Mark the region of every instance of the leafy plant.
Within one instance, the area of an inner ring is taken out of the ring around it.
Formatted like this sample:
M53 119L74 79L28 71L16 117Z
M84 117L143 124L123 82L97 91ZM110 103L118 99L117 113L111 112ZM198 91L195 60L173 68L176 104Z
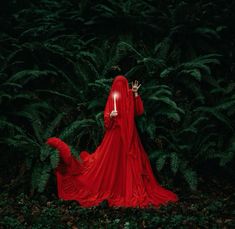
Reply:
M144 146L153 165L153 169L164 173L167 178L178 176L187 183L191 191L197 188L200 164L214 162L216 166L234 174L230 166L234 161L234 81L233 77L234 73L234 36L229 32L233 27L233 15L231 10L235 5L230 1L155 1L151 0L125 1L99 1L95 3L88 1L53 1L43 0L39 3L35 1L25 1L21 4L11 0L1 6L0 61L0 128L2 132L0 137L1 149L1 166L5 183L17 176L15 183L20 183L22 176L28 185L27 190L44 192L53 170L59 162L58 154L44 145L46 137L59 136L69 144L75 156L79 156L79 152L84 149L92 151L98 146L104 133L103 118L103 111L113 77L119 74L125 75L129 81L136 79L143 83L140 92L144 105L145 113L135 120ZM10 160L13 164L11 172L7 166Z

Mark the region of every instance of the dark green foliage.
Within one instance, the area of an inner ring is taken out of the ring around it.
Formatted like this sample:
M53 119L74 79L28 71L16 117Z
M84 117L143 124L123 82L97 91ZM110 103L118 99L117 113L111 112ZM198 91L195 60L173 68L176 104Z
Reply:
M5 193L0 193L0 227L7 228L57 228L61 229L66 228L80 228L84 229L89 228L124 228L128 229L135 228L158 228L162 227L171 229L174 228L234 228L234 223L233 214L234 204L232 200L234 196L233 188L231 184L223 182L219 183L209 183L204 180L203 189L190 194L182 190L183 195L178 205L172 204L158 208L151 208L145 209L137 208L107 207L107 202L103 201L99 206L95 206L88 208L84 208L74 201L65 201L59 200L55 195L47 197L43 195L39 195L31 198L23 193L11 196ZM215 178L214 174L211 178Z
M200 166L205 163L215 162L217 168L224 167L231 175L235 148L234 115L235 99L234 66L234 40L232 20L234 16L231 12L234 7L233 1L141 1L98 1L94 4L90 1L51 1L47 0L35 1L25 1L22 5L12 0L3 4L4 13L0 17L1 24L0 43L0 93L1 165L4 177L11 166L15 168L5 182L14 177L24 177L27 190L43 192L59 161L57 152L44 145L48 137L59 136L71 146L73 154L78 157L81 150L94 151L101 141L104 133L103 112L106 100L113 77L119 74L125 74L129 81L136 79L141 83L140 93L144 103L145 112L143 116L136 118L137 124L142 141L152 163L154 172L164 173L165 178L180 177L192 191L197 189Z

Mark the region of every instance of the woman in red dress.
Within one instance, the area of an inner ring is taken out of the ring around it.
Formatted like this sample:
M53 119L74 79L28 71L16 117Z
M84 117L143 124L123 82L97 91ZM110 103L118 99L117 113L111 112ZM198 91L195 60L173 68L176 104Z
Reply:
M140 86L136 80L130 90L127 79L121 75L117 75L113 81L104 111L104 125L106 130L102 141L93 153L82 151L80 155L81 160L76 159L71 153L69 146L59 138L54 137L48 138L46 143L59 150L61 160L55 171L59 198L66 200L74 200L78 201L80 205L86 207L97 206L104 200L108 201L109 206L132 207L136 207L145 208L153 206L158 207L162 204L165 205L169 202L177 202L179 199L177 195L161 186L154 177L149 160L140 140L135 123L135 116L139 116L144 113L143 103L140 96L137 91Z

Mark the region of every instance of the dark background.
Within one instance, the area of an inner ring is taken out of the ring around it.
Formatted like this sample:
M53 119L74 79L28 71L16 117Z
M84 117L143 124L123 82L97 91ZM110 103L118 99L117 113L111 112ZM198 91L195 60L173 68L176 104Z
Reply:
M25 0L19 1L8 0L1 2L0 13L0 187L0 225L5 228L88 228L87 220L92 220L94 227L127 228L192 228L196 225L200 228L230 228L233 224L231 217L234 212L234 179L235 126L234 37L235 6L234 1L217 0L185 1L154 0L106 1L49 0L29 1ZM106 205L85 211L75 203L58 200L56 182L53 172L59 161L57 152L44 145L47 137L58 136L69 144L74 155L78 157L82 150L94 151L101 141L104 133L103 112L107 96L113 79L117 74L124 74L130 82L136 79L142 84L139 92L144 103L145 113L135 119L142 142L151 162L154 174L159 182L179 195L180 204L163 207L157 212L140 211L136 209L126 210L106 210Z

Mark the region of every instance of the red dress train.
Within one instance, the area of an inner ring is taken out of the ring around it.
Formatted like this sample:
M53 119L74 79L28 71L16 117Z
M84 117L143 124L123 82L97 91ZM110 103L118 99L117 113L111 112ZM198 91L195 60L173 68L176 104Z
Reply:
M140 140L133 117L143 114L144 110L142 101L140 96L134 97L131 89L128 88L128 82L124 76L117 76L114 80L105 108L104 115L104 123L106 130L102 141L93 153L82 151L80 154L80 160L72 156L68 145L60 139L56 137L48 138L46 143L55 148L57 148L60 154L61 160L58 166L55 170L57 181L58 197L64 200L74 200L78 201L80 205L86 207L97 206L104 200L108 201L109 206L132 207L138 207L143 208L147 207L165 205L169 202L177 202L179 199L177 195L159 184L153 174L150 162ZM113 102L112 95L113 91L119 91L121 97L117 102L118 116L110 118L109 114L113 109Z

